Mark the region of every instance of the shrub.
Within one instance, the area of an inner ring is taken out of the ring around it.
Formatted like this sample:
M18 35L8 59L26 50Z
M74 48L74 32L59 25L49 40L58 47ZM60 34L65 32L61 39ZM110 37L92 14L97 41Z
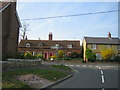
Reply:
M42 54L38 54L37 57L39 59L43 59L44 58Z
M96 58L95 52L94 54L91 49L87 48L86 51L86 57L88 60L89 61L94 62Z
M58 56L55 55L51 56L51 58L56 59L57 57Z
M103 60L108 60L112 58L114 54L114 52L110 47L109 49L105 49L101 51L101 53Z
M17 57L15 58L20 59L24 59L25 58L24 55L26 53L22 52L18 52L17 55Z
M61 59L64 57L64 51L60 50L58 52L58 58Z
M73 58L79 58L80 56L78 53L74 52L72 53L71 53L70 57Z
M33 55L29 52L24 54L25 59L33 59Z
M64 60L71 60L70 56L66 56L65 55Z

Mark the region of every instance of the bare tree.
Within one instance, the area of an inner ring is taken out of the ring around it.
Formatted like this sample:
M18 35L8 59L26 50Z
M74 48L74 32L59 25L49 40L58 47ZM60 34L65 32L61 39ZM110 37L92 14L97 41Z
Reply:
M22 26L20 29L20 35L19 35L22 40L25 40L26 35L27 37L27 32L29 31L28 26L29 28L29 24L28 24L24 22L23 21Z

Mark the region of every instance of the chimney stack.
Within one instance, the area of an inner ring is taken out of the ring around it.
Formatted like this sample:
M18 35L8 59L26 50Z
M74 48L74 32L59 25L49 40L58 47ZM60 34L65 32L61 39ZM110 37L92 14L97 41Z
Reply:
M49 35L49 40L51 41L53 37L52 32L50 32Z
M26 40L28 40L26 35L25 41Z
M111 34L112 33L108 32L108 38L111 38Z

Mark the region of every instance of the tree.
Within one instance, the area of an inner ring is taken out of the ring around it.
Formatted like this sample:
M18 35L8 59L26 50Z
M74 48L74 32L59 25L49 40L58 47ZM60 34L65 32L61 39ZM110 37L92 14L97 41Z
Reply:
M22 40L25 40L25 36L28 36L26 35L29 30L28 28L29 26L30 25L24 22L22 24L22 28L20 28L20 36Z
M59 59L63 58L64 54L64 51L60 50L58 52L58 58L61 58Z
M110 49L105 49L101 51L102 58L105 60L107 60L113 57L114 55L114 50L113 52L112 48L108 48Z
M91 61L92 59L92 61L96 59L96 57L95 53L93 53L91 49L87 48L85 54L86 52L86 58Z

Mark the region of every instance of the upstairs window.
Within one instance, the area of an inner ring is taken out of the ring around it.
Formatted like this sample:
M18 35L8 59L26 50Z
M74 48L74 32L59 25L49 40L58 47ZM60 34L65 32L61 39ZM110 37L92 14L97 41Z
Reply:
M70 44L69 43L68 48L72 48L72 44Z
M111 45L107 45L107 48L111 48Z
M39 44L38 47L42 47L42 44Z
M95 50L96 48L96 44L92 44L92 49Z
M30 43L28 43L27 42L26 47L30 47Z
M118 45L118 50L120 50L120 45Z
M54 46L58 47L61 45L57 44Z

